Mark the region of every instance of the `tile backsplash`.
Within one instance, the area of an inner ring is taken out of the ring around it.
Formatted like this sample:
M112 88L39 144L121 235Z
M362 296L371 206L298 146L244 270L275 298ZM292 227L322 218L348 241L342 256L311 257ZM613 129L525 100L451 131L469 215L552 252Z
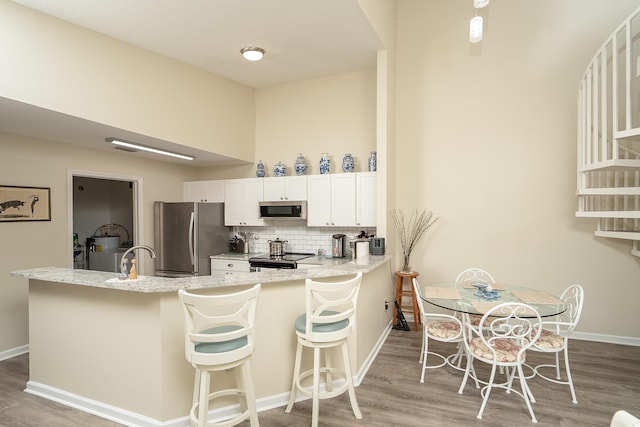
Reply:
M363 230L369 235L375 235L376 227L309 227L302 221L276 221L273 225L269 225L261 227L234 227L234 231L250 231L254 233L253 239L250 244L250 252L269 253L269 241L278 239L288 241L284 249L288 252L302 252L318 254L318 250L322 250L327 255L331 255L332 236L339 233L347 235L348 241L354 238Z

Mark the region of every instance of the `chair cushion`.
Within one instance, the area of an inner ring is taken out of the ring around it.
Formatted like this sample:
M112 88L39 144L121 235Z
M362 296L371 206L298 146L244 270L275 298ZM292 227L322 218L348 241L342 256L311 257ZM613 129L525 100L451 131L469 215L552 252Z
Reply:
M437 321L427 322L427 331L429 335L438 338L446 339L450 339L454 338L460 334L460 327L458 323L454 321L448 320L435 320Z
M563 337L543 328L539 339L535 342L535 346L542 348L549 349L555 349L562 348L565 342Z
M222 342L208 343L197 343L195 346L195 351L202 353L223 353L238 349L247 345L248 341L246 336ZM243 328L239 325L225 325L204 330L199 333L204 334L217 334L234 331Z
M349 324L349 319L345 319L340 321L331 323L321 324L313 324L312 329L313 332L332 332L346 328ZM306 333L306 313L301 315L296 319L295 324L295 328L298 332L302 333ZM325 316L338 314L339 313L334 311L326 310L321 313L321 316Z
M496 354L496 362L513 363L517 361L517 354L520 348L516 344L509 340L503 339L498 339L493 341ZM493 352L484 343L481 338L477 337L472 339L469 343L469 348L476 357L487 360L494 360ZM525 354L523 351L521 363L525 361Z

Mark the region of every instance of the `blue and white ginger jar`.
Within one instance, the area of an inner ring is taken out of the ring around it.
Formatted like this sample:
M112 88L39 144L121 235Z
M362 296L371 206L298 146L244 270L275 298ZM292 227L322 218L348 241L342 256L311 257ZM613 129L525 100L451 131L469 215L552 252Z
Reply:
M260 159L257 165L256 176L259 177L264 177L265 175L264 165Z
M294 167L296 174L297 175L301 176L306 174L307 166L306 160L302 154L302 153L297 157Z
M342 168L343 172L353 172L354 170L354 160L351 154L347 153L343 158L342 164Z
M286 165L285 165L280 162L278 162L274 167L274 175L277 177L282 177L286 175Z
M328 174L330 171L330 159L328 159L328 157L327 153L322 153L322 156L320 160L320 174Z

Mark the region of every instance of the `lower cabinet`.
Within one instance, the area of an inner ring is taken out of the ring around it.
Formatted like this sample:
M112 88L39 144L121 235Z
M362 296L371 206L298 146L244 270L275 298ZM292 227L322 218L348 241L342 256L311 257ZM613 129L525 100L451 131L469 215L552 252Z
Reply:
M243 260L217 259L211 258L211 271L225 272L229 273L236 272L250 272L250 266L249 261Z

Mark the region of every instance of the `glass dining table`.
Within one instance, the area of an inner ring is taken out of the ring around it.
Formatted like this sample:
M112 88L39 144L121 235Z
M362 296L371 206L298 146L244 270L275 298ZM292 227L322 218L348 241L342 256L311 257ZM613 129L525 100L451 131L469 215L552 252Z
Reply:
M423 300L432 305L457 312L479 315L483 315L487 311L494 306L506 302L519 302L527 304L539 312L541 317L555 316L566 311L567 307L560 299L546 292L515 285L500 283L491 284L493 291L482 292L483 284L469 282L459 283L453 281L419 286L419 297Z

